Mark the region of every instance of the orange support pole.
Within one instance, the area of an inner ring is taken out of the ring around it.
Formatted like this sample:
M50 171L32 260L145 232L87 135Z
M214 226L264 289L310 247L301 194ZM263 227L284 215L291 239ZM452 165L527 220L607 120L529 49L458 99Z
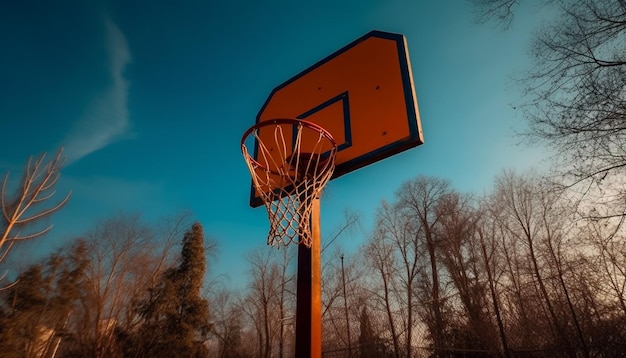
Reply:
M320 222L320 198L315 198L313 204L311 219L312 244L310 249L303 245L299 245L298 250L296 326L296 339L295 356L298 358L304 357L317 358L321 358L322 344L321 300L321 245Z

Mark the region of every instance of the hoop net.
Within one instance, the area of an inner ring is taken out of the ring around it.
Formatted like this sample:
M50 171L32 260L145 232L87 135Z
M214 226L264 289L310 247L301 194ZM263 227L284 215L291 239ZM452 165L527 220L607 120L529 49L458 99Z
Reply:
M243 136L241 146L243 155L249 169L256 192L266 207L270 224L267 243L274 246L288 245L293 242L311 247L311 216L314 199L319 198L322 190L333 174L337 145L328 131L313 123L296 119L277 119L262 122L250 128ZM249 152L245 142L253 137L256 144L256 160Z

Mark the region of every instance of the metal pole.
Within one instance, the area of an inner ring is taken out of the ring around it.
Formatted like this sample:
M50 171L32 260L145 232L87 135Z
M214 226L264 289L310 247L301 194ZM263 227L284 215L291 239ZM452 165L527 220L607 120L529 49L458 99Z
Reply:
M297 282L296 333L296 337L295 358L321 358L321 339L322 335L321 312L321 274L320 219L320 208L319 197L313 200L313 206L311 216L311 230L312 238L311 249L303 245L298 245Z
M346 325L348 340L348 349L349 357L352 357L351 340L349 318L347 301L346 288L345 278L344 263L344 256L342 253L340 257L341 261L342 276L343 288L344 304L346 320Z

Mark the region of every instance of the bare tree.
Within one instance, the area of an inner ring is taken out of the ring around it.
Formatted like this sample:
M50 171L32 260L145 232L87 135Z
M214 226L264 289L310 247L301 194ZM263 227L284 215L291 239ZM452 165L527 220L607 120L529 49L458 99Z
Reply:
M416 307L417 289L419 277L424 275L426 268L426 261L422 259L426 252L420 239L420 223L410 214L402 212L401 207L397 206L390 206L383 203L377 219L377 232L381 235L374 240L387 241L393 248L394 259L386 265L392 266L396 274L392 277L383 278L391 283L398 303L403 308L400 322L405 340L403 351L407 356L411 356L414 334L414 330L417 320Z
M282 358L286 355L287 347L287 340L286 335L290 321L295 320L295 317L290 317L289 313L291 312L295 304L294 300L296 296L295 288L296 278L295 273L290 271L291 262L295 255L294 256L293 250L286 249L281 251L279 264L280 266L280 286L278 294L278 307L280 326L278 341L279 346L278 353L278 357Z
M447 181L428 177L418 177L403 184L396 193L394 204L383 202L378 211L375 231L366 247L366 256L377 277L379 284L375 289L386 314L396 356L412 356L413 347L417 342L416 329L420 321L428 328L431 341L436 354L442 354L446 330L445 304L447 296L441 278L445 267L441 264L439 252L441 238L437 235L442 212L436 210L438 204L451 190Z
M555 149L556 168L564 177L566 187L577 187L585 194L593 187L612 187L619 194L612 197L601 194L604 204L611 202L617 205L606 217L623 217L626 211L623 175L626 171L626 88L623 83L626 72L626 53L623 48L626 37L626 3L621 0L544 0L537 3L551 6L557 15L538 30L533 39L531 54L536 65L519 82L525 88L527 97L521 106L529 123L528 138L532 141L539 140ZM477 11L485 18L511 22L514 5L523 3L518 0L472 0Z
M498 352L498 342L496 330L488 310L487 283L491 273L481 265L481 243L483 243L478 227L479 212L471 206L471 197L454 192L451 192L440 200L437 206L441 224L437 228L440 243L438 247L442 263L445 267L448 276L455 288L460 305L465 310L454 317L462 317L466 319L457 319L453 323L457 328L459 339L464 339L460 344L469 349L493 352Z
M587 236L591 242L595 247L595 266L603 273L601 282L608 286L605 293L618 304L616 305L621 308L622 312L626 315L626 245L622 236L612 235L607 229L604 224L597 221L590 221L585 228Z
M481 23L493 20L497 22L497 25L504 29L508 29L513 19L514 15L513 8L518 4L518 0L472 0L475 7L476 14L478 18L476 19Z
M374 302L382 305L387 321L390 335L393 341L394 355L396 358L401 356L402 349L399 339L397 317L400 309L394 299L394 285L392 281L396 277L397 273L394 251L394 247L391 242L385 239L385 231L378 224L374 234L366 245L364 249L366 259L369 265L375 274L376 278L380 278L380 287L371 287L375 293Z
M212 356L221 358L236 357L241 355L242 343L243 317L243 313L240 305L238 305L238 300L234 293L224 289L218 291L211 297L212 307L212 323L211 332L218 342L216 352L211 352Z
M527 255L531 273L555 333L555 338L565 347L571 356L577 355L574 352L576 346L580 347L586 357L589 353L565 279L565 270L567 266L562 248L562 243L567 233L568 219L557 194L545 186L531 175L520 176L512 173L506 173L497 179L496 192L503 204L500 208L507 232L514 241L521 244ZM573 325L575 333L569 333ZM577 338L578 344L574 343Z
M497 227L492 220L488 220L482 219L479 224L476 233L480 247L481 259L486 273L488 286L499 335L502 355L508 358L510 355L509 346L503 318L502 309L501 298L497 289L499 275L498 263L497 244L496 237ZM480 212L485 213L484 209Z
M288 251L291 246L281 251L284 255L277 261L277 250L251 251L247 258L250 268L251 281L248 294L242 303L243 310L253 323L255 328L258 347L257 352L258 356L269 358L276 350L280 354L285 354L285 325L292 307L290 303L294 302L293 276L286 273L293 251Z
M325 264L323 270L323 296L322 300L323 306L322 316L323 320L323 351L344 350L351 356L356 352L355 347L357 335L354 333L359 329L356 324L359 320L359 310L370 294L365 288L364 283L359 278L365 276L363 264L351 255L345 255L341 250L335 250L334 255L326 255Z
M64 159L62 147L51 160L45 162L46 156L44 152L37 160L31 157L25 167L24 172L17 189L13 195L8 192L9 173L7 172L4 178L0 195L0 204L2 211L2 217L0 227L0 263L4 260L15 243L39 237L49 232L53 225L44 226L38 225L44 219L62 207L69 199L71 193L67 194L57 202L51 202L56 193L56 187ZM28 231L28 226L33 229ZM4 278L4 274L0 279Z
M576 313L581 329L585 334L586 341L589 345L588 349L592 352L603 351L605 355L610 355L613 348L621 345L624 338L619 334L614 334L610 332L624 332L626 321L624 301L625 297L624 254L623 236L614 236L608 240L600 225L596 222L586 222L578 234L566 244L566 249L571 258L565 262L564 267L568 284L567 289L576 309Z
M173 263L172 248L183 232L189 218L184 212L172 219L164 219L161 229L157 230L143 222L138 215L121 214L103 221L85 235L84 240L87 246L88 265L85 271L85 289L81 294L79 304L74 310L70 319L68 331L72 332L74 345L67 348L75 353L94 357L115 356L119 353L113 328L123 332L133 332L142 322L139 315L138 307L149 288L153 287L162 273Z
M553 25L545 27L538 34L532 50L538 65L529 77L530 93L533 99L527 109L532 136L547 141L560 153L574 182L585 181L601 182L609 177L623 175L626 164L626 89L623 84L626 73L626 56L623 50L623 42L626 35L626 3L619 0L576 0L578 1L560 1L563 17Z
M436 235L436 226L440 225L441 213L436 210L438 203L451 192L450 183L442 179L431 177L418 177L403 184L397 193L398 205L404 214L413 218L411 222L415 226L414 240L424 249L428 259L428 274L424 275L421 286L424 300L427 304L425 306L428 325L434 345L436 355L440 354L443 345L445 329L444 308L444 297L440 280L441 265L438 256L439 239Z
M342 246L337 244L337 239L353 231L359 222L358 214L346 210L344 222L334 230L332 234L323 239L324 244L321 250L322 258L322 329L324 333L322 339L322 351L348 349L348 355L352 354L352 328L350 317L352 312L354 319L358 318L358 304L354 305L356 310L348 310L348 299L356 303L361 299L361 287L352 283L356 278L356 271L353 264L349 264L344 268L343 263L344 252ZM350 292L349 297L345 292Z

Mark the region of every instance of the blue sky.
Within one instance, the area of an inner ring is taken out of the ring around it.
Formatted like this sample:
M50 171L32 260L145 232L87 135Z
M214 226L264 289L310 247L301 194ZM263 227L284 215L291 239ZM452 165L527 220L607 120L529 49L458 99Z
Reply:
M450 179L457 189L480 194L491 187L494 176L506 168L523 169L540 166L547 155L543 149L520 146L513 132L524 130L523 116L512 108L522 96L509 79L529 68L529 40L540 20L538 9L521 8L510 32L499 32L489 25L475 25L470 4L461 0L431 1L402 0L318 1L91 1L10 1L0 4L0 120L0 172L19 173L28 156L65 146L67 159L60 183L61 190L73 190L71 202L53 217L54 230L37 244L42 247L56 247L117 212L139 212L147 221L190 209L209 235L220 243L220 257L213 267L213 274L224 274L236 286L246 271L244 255L252 249L263 249L268 226L265 209L248 207L250 177L238 146L242 133L255 122L254 118L273 88L345 45L373 29L406 35L426 144L331 181L322 200L322 236L328 236L342 225L345 210L360 214L362 230L337 242L349 251L368 236L376 208L382 199L389 199L402 183L421 174Z

